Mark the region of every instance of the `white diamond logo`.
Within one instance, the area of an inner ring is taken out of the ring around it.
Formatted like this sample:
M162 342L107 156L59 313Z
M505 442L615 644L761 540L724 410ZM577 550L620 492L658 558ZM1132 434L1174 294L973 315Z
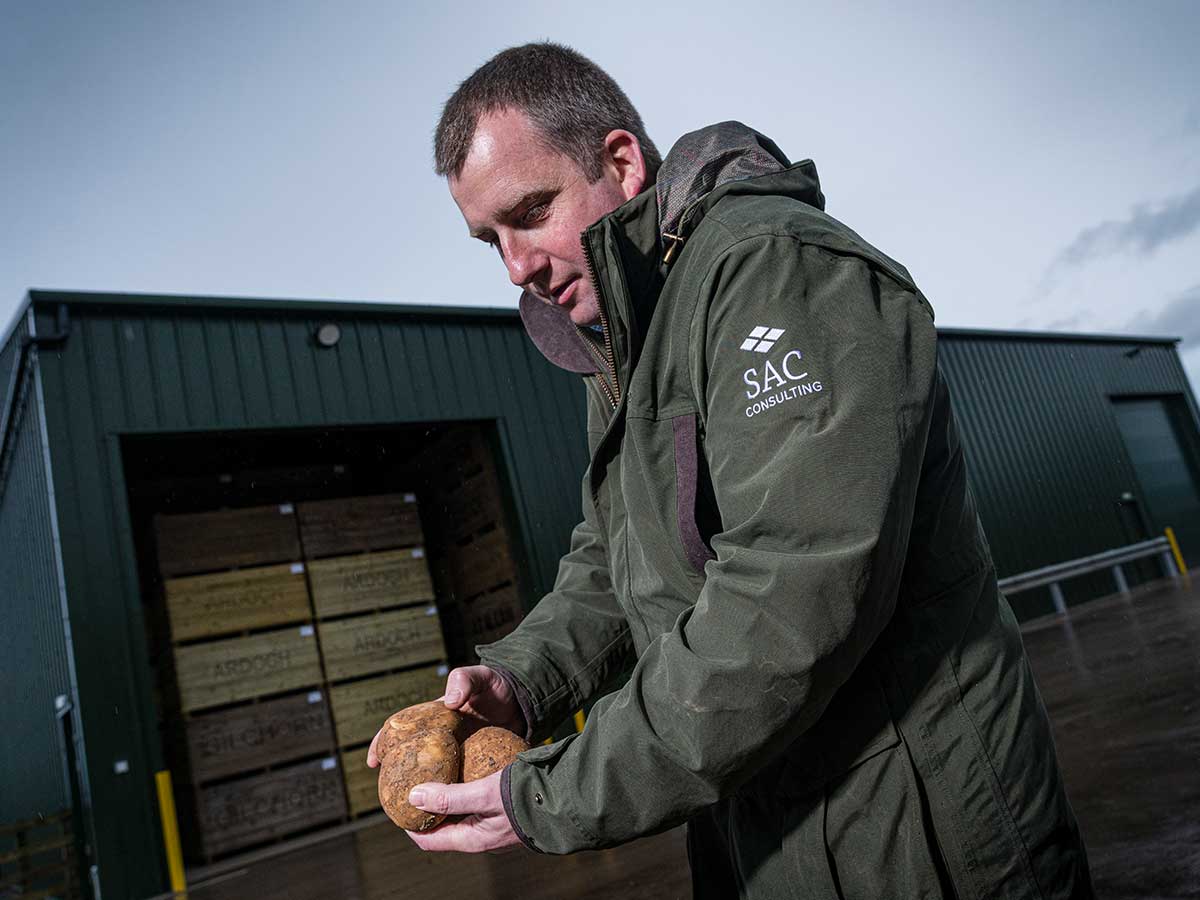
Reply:
M747 339L742 342L740 349L753 352L766 353L770 351L781 336L785 333L784 329L767 327L759 325L751 330Z

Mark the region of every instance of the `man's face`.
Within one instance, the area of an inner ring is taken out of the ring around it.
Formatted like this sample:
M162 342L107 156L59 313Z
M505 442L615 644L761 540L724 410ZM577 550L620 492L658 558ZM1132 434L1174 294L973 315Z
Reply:
M448 181L451 193L473 236L497 249L512 281L543 301L564 308L576 325L585 326L599 322L599 302L588 274L580 232L639 192L644 181L640 150L629 133L616 130L609 135L612 153L606 144L606 160L603 177L592 183L571 159L542 145L535 127L521 111L505 110L480 117L463 170ZM636 164L630 166L627 137L632 141Z

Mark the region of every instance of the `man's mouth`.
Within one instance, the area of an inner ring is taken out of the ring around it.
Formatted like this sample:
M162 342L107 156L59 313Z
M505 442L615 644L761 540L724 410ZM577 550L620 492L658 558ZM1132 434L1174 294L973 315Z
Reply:
M556 289L552 289L551 294L554 303L561 306L569 303L573 297L578 283L578 278L573 278Z

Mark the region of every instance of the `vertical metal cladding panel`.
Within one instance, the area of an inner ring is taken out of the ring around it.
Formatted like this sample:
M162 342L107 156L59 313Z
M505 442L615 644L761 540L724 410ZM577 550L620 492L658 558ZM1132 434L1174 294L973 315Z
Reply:
M0 620L0 678L6 694L4 725L0 730L0 823L29 819L66 808L70 802L63 779L54 703L57 696L71 694L58 571L54 548L49 485L44 459L41 418L35 386L27 368L12 419L9 455L0 486ZM6 401L19 341L28 331L22 323L0 355L0 403Z
M73 323L66 343L43 355L50 449L57 487L68 601L76 638L76 658L102 881L106 896L146 896L162 890L164 876L156 849L160 844L152 773L162 764L119 444L120 434L382 424L469 419L496 419L529 568L531 602L550 586L578 514L579 480L586 465L582 385L530 350L518 317L510 313L435 310L327 303L291 303L34 292L41 329L52 330L54 307L68 302ZM339 324L343 337L333 349L318 346L312 335L325 321ZM128 760L128 774L114 773L117 760Z
M1128 543L1115 503L1124 491L1136 491L1136 483L1111 408L1112 396L1182 394L1195 416L1195 403L1174 346L1169 343L1013 336L950 330L940 333L940 362L948 380L967 455L971 481L1001 577ZM1107 572L1064 584L1069 601L1084 599L1114 590ZM1050 611L1049 593L1044 589L1014 596L1013 606L1022 618Z

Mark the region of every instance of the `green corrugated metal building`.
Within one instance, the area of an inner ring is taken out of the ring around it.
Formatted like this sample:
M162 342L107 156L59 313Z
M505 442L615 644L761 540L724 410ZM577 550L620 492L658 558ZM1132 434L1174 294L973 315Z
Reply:
M205 456L267 455L304 442L332 459L352 444L359 456L385 453L393 441L419 441L423 428L454 421L488 422L509 496L527 603L547 589L578 513L578 479L586 464L583 395L575 378L551 367L525 339L516 311L33 291L0 349L0 603L6 627L0 631L0 671L10 694L0 738L0 824L77 804L89 855L106 898L145 897L165 889L167 878L153 777L163 764L153 663L156 648L148 646L131 486L143 471L195 470ZM969 455L971 475L1001 576L1137 541L1173 524L1187 552L1200 553L1198 412L1172 339L945 330L939 347ZM1049 597L1035 591L1013 599L1023 618L1049 611ZM1112 589L1098 577L1065 585L1075 601ZM62 764L64 732L80 762L73 780ZM340 341L325 347L314 335L328 323L340 329Z

